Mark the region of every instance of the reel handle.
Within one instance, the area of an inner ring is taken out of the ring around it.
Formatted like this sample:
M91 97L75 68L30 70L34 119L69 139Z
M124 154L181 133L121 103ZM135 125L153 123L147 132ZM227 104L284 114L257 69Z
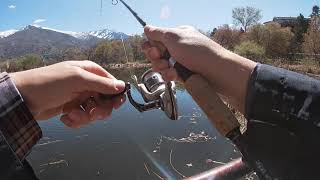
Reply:
M184 82L185 87L189 93L197 103L214 125L219 132L221 134L226 137L236 129L239 129L240 125L238 121L230 110L217 94L211 84L202 76L191 71L178 62L174 63L174 67L177 71L178 75L181 77ZM161 53L162 57L163 58L171 61L175 61L171 56L169 52L163 43L155 41L149 40L153 46L158 48Z

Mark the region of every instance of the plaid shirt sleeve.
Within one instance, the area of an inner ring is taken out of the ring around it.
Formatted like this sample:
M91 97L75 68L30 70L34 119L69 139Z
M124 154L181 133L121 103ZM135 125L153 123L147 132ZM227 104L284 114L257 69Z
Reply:
M1 73L0 76L0 133L4 138L10 149L20 161L23 161L30 151L31 149L38 141L42 136L42 132L30 111L26 105L22 97L13 82L12 82L8 73Z

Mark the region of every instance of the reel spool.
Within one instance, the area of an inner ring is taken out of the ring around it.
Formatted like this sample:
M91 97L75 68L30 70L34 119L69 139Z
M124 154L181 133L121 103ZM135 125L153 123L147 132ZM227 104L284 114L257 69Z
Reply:
M141 83L139 83L137 77L133 76L135 82L134 86L135 85L138 90L143 98L145 102L144 104L140 104L133 99L131 92L131 87L129 84L127 87L127 92L128 98L130 102L139 112L143 112L148 111L154 109L160 109L165 112L168 117L173 120L177 120L178 118L177 105L177 101L175 88L175 84L173 81L169 82L165 82L162 77L160 73L155 72L151 70L147 70L142 76L141 79Z

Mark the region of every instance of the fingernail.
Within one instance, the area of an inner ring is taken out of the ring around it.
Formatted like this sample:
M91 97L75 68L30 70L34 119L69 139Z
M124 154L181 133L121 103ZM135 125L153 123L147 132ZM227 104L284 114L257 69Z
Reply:
M125 82L120 80L114 80L114 86L117 91L121 91L120 90L122 91L125 87Z

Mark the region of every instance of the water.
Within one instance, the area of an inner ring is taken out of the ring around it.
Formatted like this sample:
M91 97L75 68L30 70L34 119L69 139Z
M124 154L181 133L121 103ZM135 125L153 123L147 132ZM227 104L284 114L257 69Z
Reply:
M36 173L40 179L53 180L64 180L75 179L79 180L96 179L158 179L166 177L180 179L184 176L191 176L212 168L219 166L219 162L226 163L241 156L240 154L232 144L224 138L220 136L207 119L203 113L184 89L180 87L177 93L180 117L179 121L172 121L167 118L163 112L156 110L144 113L139 113L130 105L128 101L118 110L113 112L112 117L107 120L94 122L90 125L77 130L69 129L60 122L58 117L40 123L43 133L43 138L38 145L34 147L32 152L28 158ZM130 74L141 74L146 69L137 69L135 70L126 70L111 71L115 76L122 79L130 78ZM135 90L133 93L135 98L139 98L139 94ZM206 162L209 158L218 162L212 163Z

